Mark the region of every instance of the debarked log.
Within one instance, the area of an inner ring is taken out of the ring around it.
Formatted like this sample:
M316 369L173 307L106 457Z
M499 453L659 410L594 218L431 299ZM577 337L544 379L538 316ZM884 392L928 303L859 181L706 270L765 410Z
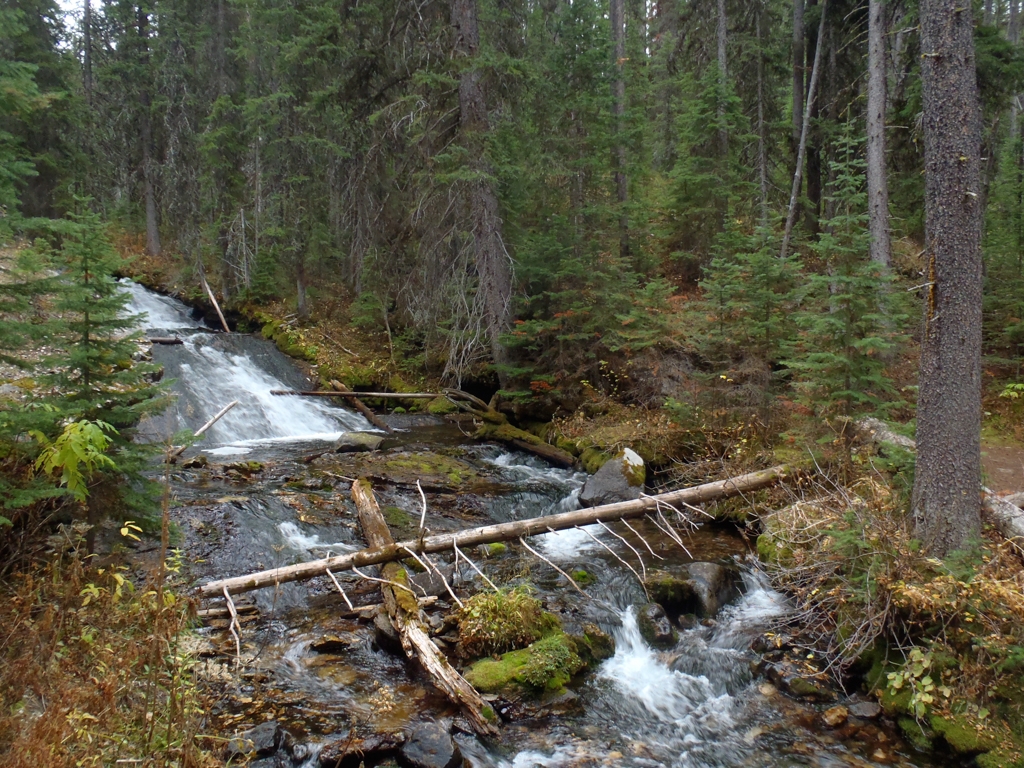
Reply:
M241 576L217 580L200 586L200 596L210 598L221 597L225 589L232 594L323 576L329 571L344 571L352 568L401 560L409 556L409 551L428 553L450 551L456 544L461 548L516 539L595 523L642 517L650 512L675 506L691 506L726 498L764 488L782 480L795 471L786 464L772 468L672 492L565 513L486 526L383 546L376 546L353 553L315 560Z
M385 609L399 637L406 656L410 659L417 659L438 689L461 708L475 730L482 735L495 735L499 732L492 723L496 718L494 711L471 685L453 668L432 641L424 627L422 616L416 597L408 587L406 570L396 562L383 565L381 573L383 581L381 588ZM365 540L372 547L394 546L394 542L368 481L364 479L353 483L352 494Z

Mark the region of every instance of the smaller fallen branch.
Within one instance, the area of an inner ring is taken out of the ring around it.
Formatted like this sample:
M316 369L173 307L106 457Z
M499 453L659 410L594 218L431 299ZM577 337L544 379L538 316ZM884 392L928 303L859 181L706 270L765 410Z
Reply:
M163 345L183 345L183 340L177 337L150 337L145 340L147 343Z
M390 434L394 432L394 430L369 409L362 401L359 397L352 397L351 400L353 406L374 426ZM337 392L345 394L356 394L342 382L335 380L331 380L330 384Z
M230 329L227 323L219 305L211 289L206 280L204 275L200 274L202 285L205 290L215 309L222 326L225 333L230 333Z
M193 434L195 438L200 437L235 406L240 402L236 400L230 403L223 408ZM174 459L186 450L187 446L181 446L172 450L168 455L168 459Z

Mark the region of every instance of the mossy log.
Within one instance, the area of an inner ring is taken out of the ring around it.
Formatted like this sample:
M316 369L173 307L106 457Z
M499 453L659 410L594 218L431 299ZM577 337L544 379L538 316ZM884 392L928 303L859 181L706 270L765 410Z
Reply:
M268 570L248 575L212 581L200 587L200 596L210 598L222 597L224 589L233 594L326 575L327 570L342 571L356 567L391 562L408 557L408 550L424 553L451 551L456 543L461 548L510 540L602 522L641 517L667 505L697 505L742 494L772 485L786 478L793 471L789 466L781 465L772 468L672 492L570 512L485 526L452 533L439 534L415 540L378 546L356 552Z
M437 688L462 710L476 731L483 735L496 735L498 731L494 724L496 716L492 707L484 701L480 695L448 662L431 640L423 624L422 615L416 598L410 590L382 583L384 606L398 635L407 658L418 660ZM368 481L360 480L352 485L352 495L366 542L372 547L394 547L394 541ZM395 584L408 584L406 570L393 562L383 565L381 577Z
M493 411L484 414L474 411L474 415L479 415L484 421L473 437L482 440L490 440L503 443L513 448L536 455L554 465L564 468L571 468L575 463L575 458L565 451L544 441L536 435L510 425L503 415Z

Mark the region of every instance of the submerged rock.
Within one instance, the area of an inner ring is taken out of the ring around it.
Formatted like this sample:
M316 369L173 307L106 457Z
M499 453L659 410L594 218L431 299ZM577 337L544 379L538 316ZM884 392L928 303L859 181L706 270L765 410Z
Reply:
M408 768L456 768L464 763L458 746L451 737L449 724L441 722L424 722L416 725L405 742L401 747L397 756L399 764Z
M562 631L556 630L525 648L505 653L499 659L487 658L475 662L466 672L464 676L469 683L484 693L513 692L518 689L527 692L561 691L573 676L586 666L577 652L576 642Z
M605 463L595 474L588 478L579 496L580 506L587 507L638 499L643 489L646 476L645 463L639 455L627 447L616 456Z
M648 643L655 647L662 648L668 648L674 646L678 640L678 634L671 624L662 606L656 603L650 603L640 608L638 615L638 625L640 633Z

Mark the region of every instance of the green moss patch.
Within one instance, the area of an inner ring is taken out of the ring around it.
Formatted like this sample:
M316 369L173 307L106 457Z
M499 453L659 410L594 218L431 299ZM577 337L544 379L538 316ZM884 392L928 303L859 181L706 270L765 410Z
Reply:
M577 652L576 644L572 638L560 631L556 631L524 648L506 653L498 660L489 658L481 660L472 665L465 675L467 681L482 692L495 692L517 688L537 692L561 690L585 665Z
M458 613L459 633L459 651L465 658L474 658L524 647L539 639L545 632L557 627L557 618L543 611L540 601L533 597L523 588L476 594L470 598Z

